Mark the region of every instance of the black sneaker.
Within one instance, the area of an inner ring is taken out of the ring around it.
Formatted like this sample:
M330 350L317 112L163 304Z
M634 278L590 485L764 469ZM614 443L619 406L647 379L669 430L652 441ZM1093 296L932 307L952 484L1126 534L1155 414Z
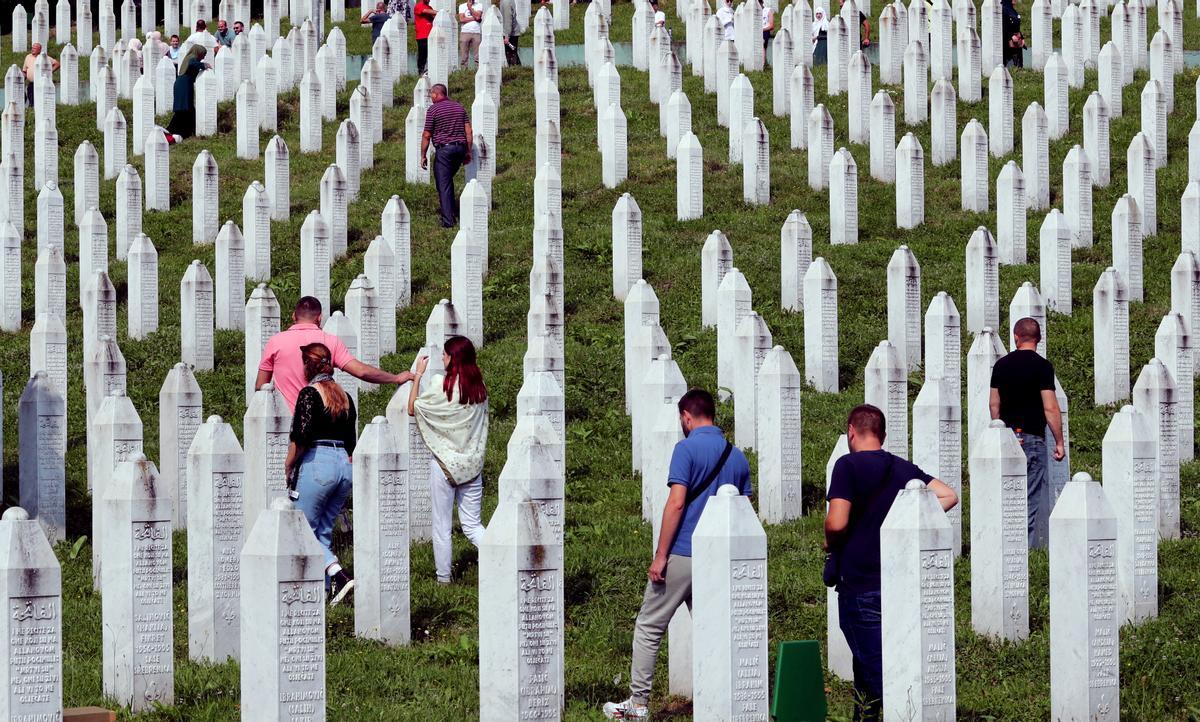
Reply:
M355 585L354 579L350 577L344 569L337 572L331 579L331 591L330 606L337 606L351 594Z

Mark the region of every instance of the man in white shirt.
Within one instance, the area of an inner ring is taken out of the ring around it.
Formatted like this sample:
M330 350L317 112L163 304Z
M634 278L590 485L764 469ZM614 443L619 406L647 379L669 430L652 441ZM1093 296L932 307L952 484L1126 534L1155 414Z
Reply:
M460 56L460 67L467 68L469 59L473 58L478 66L478 55L481 42L483 4L475 0L468 0L458 5L458 18L461 25L459 36Z
M217 50L219 44L215 36L207 31L207 25L206 21L202 19L198 19L195 26L195 30L181 45L181 55L186 55L187 50L194 45L199 45L204 47L214 54Z

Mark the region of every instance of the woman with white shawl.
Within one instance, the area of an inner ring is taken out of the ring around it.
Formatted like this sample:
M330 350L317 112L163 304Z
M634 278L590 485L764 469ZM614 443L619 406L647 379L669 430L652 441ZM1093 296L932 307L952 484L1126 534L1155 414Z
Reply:
M457 501L460 522L464 535L478 548L485 530L480 520L483 482L482 475L488 432L487 390L477 363L475 347L466 337L454 336L446 341L443 354L444 374L435 374L421 391L421 380L430 359L426 356L419 359L408 402L408 410L432 455L429 473L431 505L431 534L438 583L449 584L451 579L453 509ZM414 484L419 478L419 470L414 470Z
M826 61L827 49L825 44L830 25L827 12L823 7L817 6L814 11L814 19L811 26L811 40L814 51L814 64L824 64Z

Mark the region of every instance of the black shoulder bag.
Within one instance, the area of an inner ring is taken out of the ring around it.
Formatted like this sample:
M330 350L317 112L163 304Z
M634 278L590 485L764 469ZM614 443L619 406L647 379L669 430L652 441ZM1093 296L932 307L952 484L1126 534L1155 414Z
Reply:
M871 507L891 486L895 456L889 453L887 463L882 481L865 504L860 509L855 515L855 507L852 506L851 519L844 534L848 532L852 525L855 518L865 510ZM831 548L826 552L823 574L823 581L826 587L835 587L841 580L840 565L840 555L845 542L843 537L842 544L837 549Z
M734 446L727 440L726 445L717 463L710 472L702 484L694 489L690 490L686 497L685 508L698 498L707 492L725 464Z

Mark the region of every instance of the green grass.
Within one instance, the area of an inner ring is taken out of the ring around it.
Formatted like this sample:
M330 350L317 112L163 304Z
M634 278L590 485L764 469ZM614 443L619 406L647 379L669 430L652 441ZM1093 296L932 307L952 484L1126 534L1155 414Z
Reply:
M611 298L611 209L622 191L632 192L644 213L645 275L660 297L662 324L690 384L714 388L716 334L700 327L699 249L712 228L724 230L775 338L803 362L803 319L779 309L779 229L791 208L803 209L814 229L814 254L827 257L840 281L840 394L805 393L803 404L804 519L770 528L770 640L824 639L825 614L820 549L824 466L848 408L863 398L862 369L874 345L886 336L883 270L896 245L909 244L923 268L923 302L945 289L965 314L964 250L974 228L994 225L994 215L959 211L958 164L926 170L926 224L909 232L894 229L895 189L869 179L867 146L848 145L846 96L825 100L835 120L837 144L849 146L860 167L860 245L830 247L826 194L808 190L805 153L788 150L788 120L770 116L770 74L752 73L757 109L772 135L772 205L761 209L742 205L741 169L727 167L727 131L715 125L715 97L702 94L702 80L684 75L697 133L706 150L705 218L675 222L675 165L666 160L644 74L623 67L623 99L629 121L630 180L617 190L602 188L592 100L583 69L561 70L566 301L568 453L565 553L567 719L597 719L601 701L625 696L631 637L650 554L650 528L640 522L640 480L629 474L629 420L623 415L622 306ZM466 719L478 716L476 552L459 537L454 568L461 582L447 588L435 585L429 545L413 546L412 645L395 650L353 638L352 612L345 608L330 609L327 683L330 720ZM486 468L485 519L490 517L520 385L531 249L534 155L531 69L522 67L505 74L485 299L486 344L480 356L492 394L493 429ZM147 455L158 459L156 393L179 352L178 282L193 257L215 269L213 247L190 244L191 165L200 149L210 148L221 167L221 219L240 221L242 192L262 174L262 163L234 157L232 103L220 108L220 139L193 139L171 149L171 212L145 214L144 227L160 253L160 331L137 343L125 336L125 267L114 262L110 270L120 298L119 336L129 366L130 396L143 418ZM1160 545L1160 618L1121 633L1122 715L1127 719L1185 719L1200 715L1200 680L1186 666L1199 656L1198 627L1200 464L1182 468L1182 540ZM398 315L398 354L384 359L386 369L401 370L422 342L424 318L437 299L450 296L449 246L454 234L437 228L434 188L403 182L403 129L413 78L397 84L397 106L385 113L384 140L349 215L349 255L331 270L335 309L357 273L388 196L401 194L413 215L413 307ZM1074 316L1049 319L1049 351L1071 403L1073 467L1100 476L1100 441L1115 408L1093 408L1091 288L1112 257L1108 213L1124 188L1124 152L1138 128L1138 99L1145 72L1125 92L1126 115L1112 123L1112 185L1094 192L1095 247L1074 252ZM1034 552L1031 563L1031 636L1024 644L994 644L969 631L969 556L956 565L958 708L961 719L1044 719L1050 714L1047 556ZM67 705L101 704L100 601L91 588L88 546L72 559L69 544L90 531L85 472L80 314L72 291L68 305L70 344L69 542L58 549L64 570L64 684ZM1186 183L1186 137L1192 117L1196 70L1176 79L1176 114L1170 119L1171 161L1158 175L1160 232L1145 245L1145 302L1131 307L1131 364L1135 373L1153 354L1153 332L1169 305L1169 270L1179 249L1179 201ZM200 665L186 661L186 538L176 535L176 705L139 716L147 720L237 720L239 685L236 664ZM273 288L285 310L298 298L298 230L306 212L318 206L318 178L333 158L335 124L326 124L321 154L298 153L297 95L280 97L279 121L292 152L292 217L273 224ZM25 203L24 331L0 339L0 368L5 378L5 503L17 502L16 406L28 368L28 333L32 320L36 190L28 184ZM207 413L225 416L240 436L244 408L241 334L217 332L217 369L198 374ZM60 177L70 218L72 154L84 138L103 148L92 105L59 109ZM1038 281L1037 242L1041 214L1029 214L1030 265L1001 269L1002 310L1022 280ZM1051 187L1060 188L1062 159L1080 136L1084 91L1071 91L1071 134L1050 146ZM1020 113L1042 94L1041 75L1015 72L1016 148L1020 149ZM833 717L849 716L848 685L829 679ZM76 289L77 233L67 222L68 289ZM382 413L389 396L385 391L360 396L363 418ZM462 72L451 79L451 91L469 106L474 78ZM972 116L987 120L986 100L958 107L959 127ZM113 229L114 183L104 182L99 205ZM620 4L613 36L628 32L629 5ZM928 124L909 129L899 123L897 138L910 129L930 149ZM1200 32L1200 23L1185 12L1186 36ZM10 38L4 37L0 65L12 62ZM570 33L582 32L582 6L577 6ZM32 124L27 124L27 164L32 162ZM347 113L348 91L338 97L339 118ZM824 68L816 73L818 99L824 95ZM719 420L730 428L733 408L725 406ZM917 373L910 378L910 400L922 382ZM665 691L665 653L656 686ZM347 31L352 46L366 30ZM990 160L994 179L1004 160ZM670 702L682 719L688 707Z

